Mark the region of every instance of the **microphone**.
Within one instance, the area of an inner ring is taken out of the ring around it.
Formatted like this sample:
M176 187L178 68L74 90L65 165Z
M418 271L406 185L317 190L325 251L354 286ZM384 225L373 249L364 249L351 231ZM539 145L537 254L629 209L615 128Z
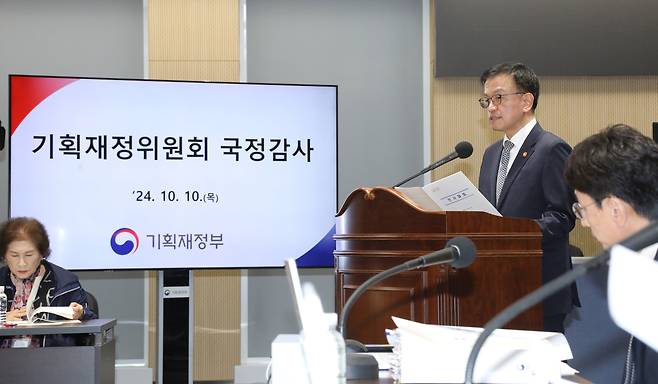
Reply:
M464 159L470 157L473 151L473 147L471 143L467 141L462 141L457 144L454 151L443 158L425 168L419 172L398 183L393 186L393 188L398 187L415 178L430 171L455 159L460 158Z
M407 270L417 269L438 264L449 263L455 268L464 268L469 266L474 261L476 254L476 248L473 242L469 239L465 237L456 237L448 241L445 248L419 257L403 264Z
M513 303L491 319L484 327L483 331L476 340L467 361L465 375L465 384L472 384L475 364L479 352L487 338L492 334L494 330L501 327L520 314L529 308L537 304L557 291L567 286L572 283L578 278L607 263L610 257L610 250L606 249L598 255L585 263L581 264L530 293ZM619 244L634 251L638 251L652 244L658 242L658 226L655 222L651 222L649 226L618 243Z
M345 339L346 332L345 323L352 307L358 298L371 286L395 274L406 271L443 263L449 263L456 268L463 268L468 266L474 261L476 254L476 248L473 242L469 239L465 237L455 237L447 242L445 248L419 257L406 262L402 264L381 272L373 276L358 287L347 301L341 313L338 330ZM346 379L377 379L378 375L378 368L376 360L371 356L354 353L347 354L346 367ZM365 357L373 358L367 360Z
M345 324L346 320L353 305L360 296L371 286L393 275L406 271L444 263L449 263L456 268L464 268L470 265L474 261L476 254L476 248L473 242L466 237L455 237L447 242L445 248L419 257L406 262L402 264L381 272L371 277L357 288L347 301L342 310L339 325L339 332L345 337L346 333Z

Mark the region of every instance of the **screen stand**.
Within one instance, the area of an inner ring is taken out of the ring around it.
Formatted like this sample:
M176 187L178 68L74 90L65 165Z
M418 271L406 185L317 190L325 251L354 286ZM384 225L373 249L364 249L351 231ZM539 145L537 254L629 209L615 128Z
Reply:
M193 294L193 271L185 269L173 269L169 270L159 271L158 280L158 384L193 383L193 343L194 327Z

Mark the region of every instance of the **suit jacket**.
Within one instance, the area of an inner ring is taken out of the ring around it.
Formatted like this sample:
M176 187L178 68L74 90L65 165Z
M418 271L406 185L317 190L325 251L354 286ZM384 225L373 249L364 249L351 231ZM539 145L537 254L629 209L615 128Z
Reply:
M569 232L573 229L575 222L571 207L576 198L569 187L564 176L565 161L571 152L571 147L559 137L542 129L540 125L536 124L521 147L507 175L498 204L495 198L497 176L502 150L502 139L489 147L484 154L479 177L479 188L482 193L500 212L503 216L534 219L539 225L543 234L542 243L543 254L542 263L542 281L548 282L571 268L571 261L569 251ZM544 315L548 316L568 313L574 304L578 303L577 294L573 287L558 292L544 301Z

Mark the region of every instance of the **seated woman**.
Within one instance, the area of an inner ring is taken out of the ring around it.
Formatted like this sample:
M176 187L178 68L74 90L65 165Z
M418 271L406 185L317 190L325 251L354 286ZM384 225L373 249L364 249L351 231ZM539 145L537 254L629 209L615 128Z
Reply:
M85 320L98 318L96 314L88 307L86 294L80 284L76 275L46 260L50 253L50 245L48 235L43 225L34 218L19 217L10 219L0 226L0 260L7 265L0 269L0 285L4 286L8 301L7 321L25 320L29 302L34 309L44 306L70 306L73 311L73 319ZM7 338L0 341L0 347L32 347L76 344L76 337L63 335L44 336L35 336ZM36 315L45 320L55 320L57 316L46 313Z

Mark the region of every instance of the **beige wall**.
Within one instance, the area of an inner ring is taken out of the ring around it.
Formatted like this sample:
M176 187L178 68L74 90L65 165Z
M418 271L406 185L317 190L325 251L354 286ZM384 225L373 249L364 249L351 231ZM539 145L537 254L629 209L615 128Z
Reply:
M149 79L162 79L218 81L239 82L239 0L148 0L148 57ZM194 272L194 380L231 380L233 376L233 367L240 362L240 270L205 270ZM150 324L157 324L156 310L157 290L154 272L150 276L152 292L150 314ZM150 331L150 366L156 369L157 356L155 326Z
M150 78L219 81L239 81L239 0L150 0L148 4L148 62Z
M537 111L537 117L542 127L556 134L573 146L586 137L610 124L622 122L631 125L650 137L652 121L658 121L658 77L632 77L628 76L604 77L540 77L541 89ZM432 76L431 93L431 113L432 159L436 160L453 150L456 142L463 140L469 140L474 146L474 153L469 159L458 161L441 168L433 174L434 178L442 177L461 169L473 182L477 183L482 155L487 146L500 139L500 134L495 134L487 127L486 113L476 101L482 94L479 78L447 78L437 79ZM582 228L578 222L571 236L571 242L581 247L586 255L593 255L601 250L598 244L591 236L589 230ZM431 10L432 26L431 58L434 58L434 11L432 2Z

